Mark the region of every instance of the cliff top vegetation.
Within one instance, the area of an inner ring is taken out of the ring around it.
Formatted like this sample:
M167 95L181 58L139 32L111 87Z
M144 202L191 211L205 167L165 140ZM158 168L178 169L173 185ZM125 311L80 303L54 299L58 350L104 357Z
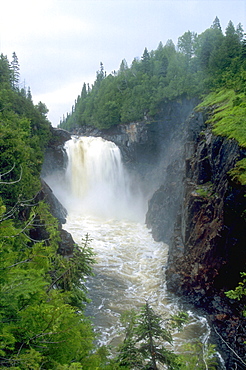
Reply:
M71 112L60 122L60 127L71 131L76 128L88 125L102 129L123 123L146 120L151 121L164 103L173 99L198 97L201 99L210 92L222 89L233 89L243 94L245 93L246 56L246 43L241 23L235 28L230 20L224 35L221 29L219 19L216 17L211 27L199 35L195 32L187 31L179 38L177 46L169 39L164 46L161 41L156 50L148 51L146 47L140 59L135 57L130 67L123 59L118 70L107 75L102 64L96 74L96 79L93 85L89 86L84 83L81 93L77 98Z

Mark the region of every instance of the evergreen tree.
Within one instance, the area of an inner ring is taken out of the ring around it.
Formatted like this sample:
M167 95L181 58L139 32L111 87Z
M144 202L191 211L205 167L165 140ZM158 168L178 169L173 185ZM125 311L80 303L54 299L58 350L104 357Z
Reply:
M96 76L95 86L98 87L99 87L101 83L105 77L104 67L102 62L100 62L100 69L101 70L97 71Z
M123 59L120 65L119 72L120 73L125 73L128 69L127 61L124 59Z
M216 16L215 20L214 20L212 25L211 28L217 30L219 30L221 33L222 31L220 23L219 18Z
M240 55L240 47L241 31L236 32L235 28L232 22L233 21L229 21L228 25L225 32L226 36L224 42L226 50L226 57L228 61Z
M195 52L195 45L197 37L197 34L193 32L189 31L186 31L183 36L179 37L178 42L178 46L179 50L187 56L188 60L190 60L194 54Z
M2 54L1 53L0 60L0 83L2 87L10 87L11 83L11 71L8 59L7 58L7 57Z
M185 313L181 313L165 321L158 315L154 311L147 301L142 308L140 313L138 316L133 310L128 317L124 315L124 322L126 325L126 337L120 349L119 355L117 359L120 365L128 366L132 369L149 369L158 370L158 363L165 364L167 368L172 370L179 369L178 356L164 346L164 343L172 344L172 339L171 328L176 326L180 328L187 320L187 316Z
M221 28L217 28L211 27L198 36L196 42L195 49L195 53L198 59L198 63L200 68L207 73L211 71L213 67L211 67L213 57L218 57L218 51L223 41L224 37L220 29Z
M241 23L239 23L236 28L236 33L240 42L241 42L243 41L244 33L243 27Z
M246 56L246 38L245 36L244 39L243 38L242 43L241 56L242 60L244 60L245 62ZM246 34L244 35L246 36Z
M12 80L12 87L15 89L17 89L19 84L19 75L20 77L19 68L20 70L19 65L18 58L15 52L13 52L11 64Z
M32 102L32 96L30 87L28 87L27 95L27 99Z
M141 58L141 69L143 73L150 73L150 56L148 51L146 47L145 48L143 54Z
M87 87L85 83L84 82L81 93L81 98L82 100L86 98L87 96Z
M72 113L68 115L67 119L62 123L62 127L73 130L76 126L89 125L100 128L107 128L111 126L127 122L140 121L147 119L155 119L155 115L161 108L162 104L172 99L183 97L200 97L203 93L226 84L231 86L237 84L240 89L243 85L244 75L240 68L245 68L244 57L244 43L242 39L242 26L240 25L235 29L232 22L229 22L225 35L223 35L218 17L216 17L211 27L198 36L195 32L188 31L178 39L178 52L172 40L168 40L165 46L160 42L156 51L149 51L145 47L141 59L134 58L129 68L125 60L121 62L118 73L114 72L107 77L101 62L100 69L97 73L95 82L92 86L87 88L87 93L84 85L83 99L78 99Z

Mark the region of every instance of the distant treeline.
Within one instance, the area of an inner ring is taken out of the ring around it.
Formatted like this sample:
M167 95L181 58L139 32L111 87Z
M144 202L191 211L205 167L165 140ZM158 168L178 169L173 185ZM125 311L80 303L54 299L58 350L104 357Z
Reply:
M245 85L246 63L246 41L241 23L236 28L230 20L224 34L222 32L219 19L216 17L211 27L199 35L194 32L188 31L179 37L177 47L169 39L164 46L161 41L157 49L149 52L146 47L140 59L135 58L129 68L125 59L121 61L119 70L106 75L102 62L96 74L96 79L92 87L84 83L81 94L77 98L71 112L60 122L60 127L69 130L86 125L94 126L98 128L108 128L114 125L142 120L153 117L158 111L163 102L185 96L189 98L201 96L217 89L228 88L243 91Z

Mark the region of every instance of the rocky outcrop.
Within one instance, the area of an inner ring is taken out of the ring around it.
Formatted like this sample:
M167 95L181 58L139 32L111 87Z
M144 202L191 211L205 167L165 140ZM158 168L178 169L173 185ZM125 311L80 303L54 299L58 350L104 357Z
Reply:
M244 157L246 153L240 149L235 141L213 136L209 127L200 134L194 148L194 154L186 158L186 170L184 184L184 197L173 240L170 246L168 265L166 273L168 289L181 295L197 306L204 308L210 315L211 322L218 330L224 340L243 358L245 354L245 348L243 342L246 338L244 319L241 315L242 306L233 301L226 298L225 292L236 287L240 278L240 272L245 271L246 252L245 248L246 242L246 223L243 214L246 208L245 187L232 182L227 172L234 167L236 161ZM239 368L244 368L243 364L227 347L225 353L228 368L234 368L235 362ZM219 343L224 346L223 342Z
M149 161L155 161L162 156L162 150L164 145L167 144L176 129L182 125L192 111L192 110L197 103L197 99L181 99L176 101L171 101L163 104L158 114L154 118L146 117L143 121L117 125L110 128L102 130L92 127L84 126L74 130L73 134L83 136L100 136L115 143L121 150L124 158L126 162L138 161L138 163L144 160Z
M44 178L50 174L56 172L61 172L65 170L67 163L67 157L66 153L64 149L64 143L70 139L71 139L71 134L65 130L55 128L51 128L51 138L46 149L44 160L41 173L41 177Z
M184 182L184 195L179 220L176 224L175 238L171 244L168 271L168 283L171 290L175 285L175 290L185 291L189 292L194 290L202 296L212 294L217 289L231 289L239 279L239 272L244 270L246 252L243 246L245 242L245 219L241 216L246 207L245 194L245 188L233 183L228 176L228 171L233 168L237 160L244 155L243 151L239 148L236 142L219 137L214 137L208 127L200 136L194 148L194 155L186 159L186 170ZM182 265L182 278L176 280L172 276L172 272L180 271L179 261ZM177 256L177 246L179 257Z
M243 370L244 366L223 341L224 340L235 350L242 359L245 355L243 342L246 338L244 319L241 315L241 306L236 302L226 298L225 291L232 289L237 285L240 277L240 272L245 270L246 244L246 225L244 213L246 208L245 187L233 182L228 175L228 171L233 168L237 160L245 157L245 151L239 147L235 141L212 135L210 127L205 126L198 117L198 113L194 113L187 122L188 131L184 132L185 140L183 159L183 165L177 173L176 184L182 181L181 196L167 181L154 195L149 204L147 219L156 239L170 242L168 262L166 273L168 289L194 305L205 310L213 327L217 328L220 338L215 334L225 356L227 368L235 368L235 362L239 368ZM171 227L168 223L169 213L176 219L175 228L172 239L167 230Z
M66 223L67 212L63 205L61 204L54 194L52 190L46 182L42 179L41 180L41 189L38 195L38 200L42 200L49 204L51 214L62 224Z
M169 244L174 232L174 226L176 222L178 213L180 209L183 196L183 180L185 176L185 168L184 151L190 155L192 151L197 137L204 126L204 121L201 114L193 112L182 125L179 125L177 130L174 131L172 140L170 140L171 151L170 149L167 156L168 164L162 176L163 181L160 187L153 195L149 201L148 206L148 210L146 216L146 224L151 230L153 237L156 241L163 241Z
M61 239L58 244L58 252L64 256L68 256L72 255L74 248L75 243L70 233L63 229L62 228L62 224L66 223L67 212L63 205L59 201L54 194L52 190L48 185L43 179L45 177L55 173L64 173L67 163L67 158L66 153L64 149L64 144L67 140L71 139L71 134L66 131L61 129L51 128L52 132L52 136L45 153L44 160L41 173L41 189L38 195L38 200L42 200L49 204L51 214L59 221L58 227ZM37 235L41 235L42 231L41 229L37 230L33 230Z
M48 204L50 209L51 214L58 220L58 228L60 235L61 240L58 243L58 253L64 256L68 256L72 255L74 248L75 243L70 233L63 229L62 228L62 224L66 223L67 212L63 205L59 201L56 197L51 189L45 181L41 178L41 189L36 199L39 201L41 200ZM37 240L48 239L47 231L41 225L37 228L32 230L31 233L32 237Z

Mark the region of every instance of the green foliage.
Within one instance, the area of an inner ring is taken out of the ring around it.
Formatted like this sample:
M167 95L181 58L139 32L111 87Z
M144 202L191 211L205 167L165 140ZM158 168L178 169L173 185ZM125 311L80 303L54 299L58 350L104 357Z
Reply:
M243 160L238 161L233 169L229 171L229 175L231 176L232 180L243 185L246 185L246 158L241 159Z
M133 311L124 314L122 321L126 328L125 331L125 338L123 343L119 349L119 354L116 361L122 366L126 366L132 369L158 369L158 362L166 365L168 369L179 369L178 356L164 345L164 343L169 345L172 344L172 337L171 330L175 327L181 328L184 323L187 322L187 314L183 313L180 313L167 320L163 320L160 316L156 314L147 302L141 309L140 314L137 314Z
M0 280L1 284L0 297L0 326L1 356L0 361L1 367L8 367L22 369L38 369L41 364L43 369L57 369L57 364L67 364L73 361L81 362L84 358L90 364L90 352L93 347L94 336L90 322L85 317L82 311L78 311L82 304L76 304L74 296L78 297L79 283L80 279L91 273L92 253L88 245L88 236L85 240L81 251L76 247L73 257L69 259L57 255L57 243L59 239L57 228L57 222L49 213L45 204L41 204L31 209L29 219L17 227L6 213L6 208L1 202L0 239ZM35 241L29 236L32 229L39 223L47 231L47 239ZM56 277L59 276L59 285Z
M246 295L246 273L241 273L241 277L243 278L243 281L239 283L239 285L234 289L236 290L231 290L226 293L227 297L234 299L240 300L241 299Z
M239 300L245 299L246 293L246 273L242 272L241 275L242 281L240 281L237 287L233 290L231 290L225 293L228 298ZM243 314L246 318L246 304L244 307Z
M123 313L121 320L125 328L125 338L119 349L119 353L115 360L116 363L129 369L159 369L163 365L168 369L193 370L191 369L210 370L215 370L217 367L216 353L214 345L206 345L200 342L188 343L182 346L182 353L177 355L170 348L172 341L172 330L176 328L181 329L188 320L188 315L184 312L179 312L169 318L164 320L154 312L147 301L138 315L134 310Z
M29 199L35 195L39 189L39 181L38 177L41 163L42 163L42 153L39 148L36 152L29 144L28 146L30 131L30 122L27 118L23 118L10 111L4 113L0 113L0 145L1 155L0 160L2 184L0 191L2 196L6 199L6 203L12 205L16 203L20 197L23 199Z
M214 134L220 135L237 140L240 146L246 147L246 98L244 94L234 94L233 99L225 102L219 108L215 110L212 120L214 124Z
M246 147L246 94L241 92L236 93L235 90L229 89L222 89L222 90L211 93L207 95L203 102L197 107L197 111L206 107L210 107L211 112L210 119L206 122L213 125L213 134L224 136L230 139L236 140L241 147ZM229 173L233 180L244 185L246 184L246 162L244 157L242 160L238 161L233 169Z
M121 318L122 322L125 327L125 338L119 349L119 353L115 360L116 363L129 369L156 369L163 368L162 364L168 369L192 370L193 369L207 370L205 369L213 370L217 369L217 363L215 346L211 344L208 345L198 342L184 344L182 347L182 353L178 355L169 349L172 342L172 330L175 329L181 330L188 320L188 315L184 312L179 312L169 318L164 320L154 312L147 302L141 309L138 315L134 310L123 313Z
M94 85L87 88L84 84L80 95L72 108L72 112L59 124L63 128L72 130L76 127L88 125L104 129L119 124L147 119L151 120L160 109L161 105L169 100L185 97L189 98L196 97L215 89L230 88L245 91L246 71L245 54L245 43L242 26L239 24L236 29L230 20L224 36L222 32L219 19L216 17L211 27L198 36L195 32L187 31L178 40L177 50L170 39L164 47L161 42L156 50L149 51L145 48L141 59L134 58L130 67L123 59L118 72L113 72L107 76L101 63Z
M207 182L207 183L200 185L196 189L196 193L202 197L207 198L209 198L213 196L213 186L211 182Z
M52 282L48 288L48 293L53 287L58 287L64 291L68 292L66 301L71 305L81 309L85 308L84 307L84 303L87 302L86 293L86 288L84 284L86 277L92 275L92 266L95 262L93 257L94 253L89 245L90 241L89 237L87 234L82 242L81 248L74 244L73 254L69 259L64 259L64 257L57 255L54 261L54 265L55 269L51 272L52 278Z
M50 137L50 124L46 117L47 110L45 111L42 103L35 107L32 102L30 96L30 90L28 96L24 90L19 91L18 86L18 59L14 52L12 64L10 65L7 58L1 55L0 60L0 140L0 147L1 155L0 159L1 175L1 195L5 200L5 204L11 206L29 199L33 198L40 188L39 176L43 159L43 151Z
M85 237L82 248L75 246L73 256L65 258L57 254L59 239L56 220L52 217L44 204L33 205L33 201L40 187L39 176L43 158L43 152L50 138L50 124L47 119L47 107L41 102L34 106L30 90L19 89L19 68L17 55L13 52L12 63L2 54L0 58L0 163L1 169L0 194L2 199L0 203L0 365L2 369L58 369L62 370L129 369L157 369L158 363L164 363L170 369L211 369L215 368L213 347L204 348L201 344L188 345L183 356L178 356L168 349L172 343L172 326L182 326L187 317L182 314L165 321L158 316L146 302L139 315L133 312L125 318L126 336L116 359L109 360L107 350L103 348L95 349L93 344L94 336L90 322L84 317L83 308L87 300L84 282L86 276L92 273L93 253L89 245L89 237ZM84 85L72 108L72 113L63 118L60 126L67 129L89 125L104 129L123 123L141 120L151 120L166 101L186 97L199 97L210 92L198 109L209 106L212 112L209 122L215 134L237 140L240 146L246 147L245 125L246 109L245 87L246 79L246 45L241 24L236 29L230 20L224 36L217 16L212 26L200 35L189 31L179 38L177 50L170 39L164 47L161 42L156 50L149 52L146 47L140 60L135 58L129 68L124 59L118 72L113 72L106 76L102 62L92 87ZM245 185L246 162L243 158L229 173L233 180ZM229 298L240 299L245 298L245 274L242 274L243 280L235 290L227 293ZM202 196L210 196L211 188L207 184L196 191ZM42 229L42 237L35 238L37 228Z
M182 353L179 357L180 365L180 370L216 370L218 363L216 357L216 353L215 346L211 344L207 346L199 342L193 343L187 343L182 346Z
M58 230L58 222L50 213L46 204L36 200L36 195L40 189L39 179L44 150L50 137L50 124L46 119L47 107L40 101L37 106L33 106L30 89L27 91L18 89L19 74L18 59L14 53L12 65L2 54L0 58L0 164L1 168L0 179L0 341L0 368L5 369L25 370L48 369L86 369L107 368L110 362L106 360L106 354L94 349L94 334L91 324L82 311L87 300L84 284L85 278L92 273L93 253L89 245L90 241L87 235L80 248L75 245L73 255L69 258L57 254L60 238Z

